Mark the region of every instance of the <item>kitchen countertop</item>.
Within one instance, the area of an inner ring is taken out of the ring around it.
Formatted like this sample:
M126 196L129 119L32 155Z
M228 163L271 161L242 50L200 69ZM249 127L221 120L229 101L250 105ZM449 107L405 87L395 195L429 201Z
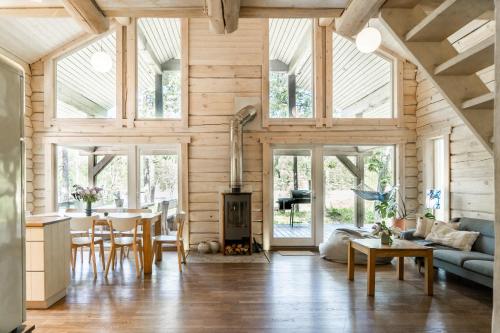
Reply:
M45 215L35 215L26 217L25 226L28 227L43 227L47 225L61 222L66 221L72 219L69 217L55 215L53 216L48 216L44 214Z

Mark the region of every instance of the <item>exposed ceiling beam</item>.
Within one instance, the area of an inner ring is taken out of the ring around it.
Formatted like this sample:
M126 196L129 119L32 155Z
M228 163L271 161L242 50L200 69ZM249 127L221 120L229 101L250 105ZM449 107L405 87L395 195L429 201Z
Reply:
M80 24L85 31L96 34L100 34L106 32L109 28L109 21L103 14L93 0L63 0L63 4L66 9L71 16Z
M227 33L231 33L237 30L240 10L240 0L222 0L224 20L225 29Z
M343 8L310 8L288 7L257 7L241 6L239 18L324 18L327 20L338 17L342 14ZM194 18L205 17L202 7L160 7L154 8L129 7L125 8L110 8L101 10L105 17L125 18L132 17L189 17ZM37 17L69 17L71 16L65 8L61 6L45 7L34 7L4 7L0 8L0 16ZM118 21L122 24L123 21Z
M386 0L352 0L351 2L340 18L335 21L336 32L345 36L353 36L359 33L368 22L370 18L376 14L385 1Z
M325 18L323 17L324 18L319 18L319 26L324 26L326 27L332 25L333 21L334 23L334 18L332 17Z
M225 34L224 20L223 5L221 0L207 0L207 12L209 20L209 27L210 31L219 34Z

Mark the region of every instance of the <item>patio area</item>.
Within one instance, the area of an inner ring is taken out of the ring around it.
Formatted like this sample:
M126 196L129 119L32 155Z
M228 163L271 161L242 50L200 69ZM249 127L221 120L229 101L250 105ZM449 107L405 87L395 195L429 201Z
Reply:
M297 223L292 227L288 224L274 224L274 238L307 238L311 236L311 223ZM324 239L327 239L336 228L343 227L353 227L353 225L347 224L324 224Z

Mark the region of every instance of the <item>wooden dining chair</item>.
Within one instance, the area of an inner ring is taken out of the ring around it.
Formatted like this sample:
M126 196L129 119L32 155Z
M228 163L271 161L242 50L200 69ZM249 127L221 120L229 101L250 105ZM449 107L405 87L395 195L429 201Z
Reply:
M141 270L143 266L142 245L142 238L137 236L138 227L141 223L141 219L140 216L128 218L108 216L107 222L111 230L115 230L121 234L111 233L111 248L105 272L105 277L107 277L111 264L114 271L116 263L116 254L118 249L120 249L120 260L123 261L123 249L128 247L133 249L135 259L136 275L140 277ZM132 229L132 237L122 235L122 233L126 233Z
M186 264L186 259L184 245L183 230L185 222L186 214L182 212L175 215L175 220L177 228L177 235L158 235L153 238L153 250L155 257L155 262L159 261L158 260L157 251L162 251L163 244L171 247L175 246L177 251L179 271L182 272L182 263Z
M104 246L103 238L95 236L95 218L91 216L92 217L73 217L70 221L70 230L73 231L91 230L90 235L88 232L86 236L80 236L78 235L72 236L71 241L72 256L71 261L73 273L75 271L76 263L76 257L78 248L89 247L89 255L91 259L94 274L94 278L97 278L97 268L95 254L95 244L99 245L100 257L103 269L105 269ZM83 261L83 250L82 252L82 263Z

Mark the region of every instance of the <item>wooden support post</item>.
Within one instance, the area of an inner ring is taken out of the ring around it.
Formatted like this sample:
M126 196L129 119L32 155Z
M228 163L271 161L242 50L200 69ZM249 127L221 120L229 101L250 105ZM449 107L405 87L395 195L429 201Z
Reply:
M162 74L160 73L155 75L155 114L157 118L163 118L163 93L162 86L163 88L162 81Z
M223 9L221 0L207 0L207 5L209 21L209 27L211 31L217 34L224 34L225 32L223 12Z
M63 0L63 4L65 8L68 12L82 27L85 31L96 34L100 34L106 32L109 28L109 20L103 15L101 11L97 6L94 1L90 0Z
M296 111L296 75L294 74L289 74L288 77L288 97L289 117L293 119Z

